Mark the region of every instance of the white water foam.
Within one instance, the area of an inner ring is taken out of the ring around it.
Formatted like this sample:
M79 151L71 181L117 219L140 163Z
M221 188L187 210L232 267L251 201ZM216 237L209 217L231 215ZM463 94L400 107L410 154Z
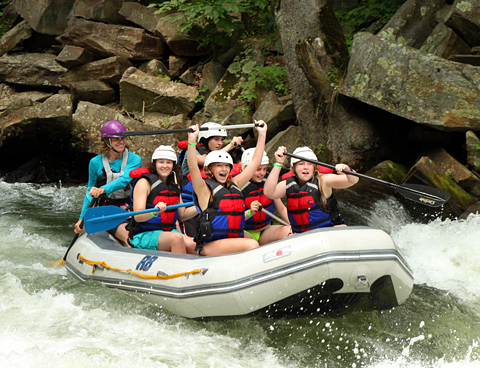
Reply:
M408 224L403 226L398 230L392 232L392 237L406 258L408 263L413 270L416 284L425 284L441 290L447 291L465 300L479 299L480 292L480 214L472 214L465 220L435 220L427 224Z

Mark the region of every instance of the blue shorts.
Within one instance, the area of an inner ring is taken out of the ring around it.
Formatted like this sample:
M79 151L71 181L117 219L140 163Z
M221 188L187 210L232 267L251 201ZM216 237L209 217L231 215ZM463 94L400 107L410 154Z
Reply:
M162 230L156 230L152 231L148 231L140 233L134 236L133 239L130 239L130 242L133 247L141 249L147 249L156 250L158 245L158 239L159 235L164 231ZM172 232L179 232L175 229L173 229Z

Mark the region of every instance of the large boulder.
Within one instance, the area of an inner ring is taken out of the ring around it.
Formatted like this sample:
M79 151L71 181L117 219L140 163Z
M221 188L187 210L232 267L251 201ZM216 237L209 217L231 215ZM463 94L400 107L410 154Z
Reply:
M108 23L125 23L125 20L119 12L124 2L123 0L76 0L70 16L75 17Z
M69 70L59 78L58 82L64 86L69 87L72 82L95 80L106 82L113 85L117 85L125 71L132 66L131 62L128 59L114 56L109 58L91 62Z
M460 215L470 206L477 202L477 200L457 183L450 175L444 172L427 156L422 156L417 162L409 171L404 179L405 182L417 184L423 184L427 186L440 189L451 194L449 199L444 206L447 210L447 212L456 216Z
M155 28L154 33L163 39L166 44L167 44L176 56L201 56L209 54L206 49L200 46L199 42L195 40L194 35L200 33L200 27L196 26L189 32L182 31L181 20L172 21L173 19L182 15L182 13L172 13L168 14L162 14Z
M18 92L12 87L6 84L0 84L0 111L3 111L14 106L32 106L36 103L41 103L43 102L53 95L53 92L47 92L39 90L25 91Z
M72 100L70 94L57 94L45 100L43 103L35 103L31 101L24 101L23 105L12 105L0 114L0 146L2 150L0 157L0 166L8 166L13 162L21 162L33 156L35 152L54 151L67 142L72 126L71 120L73 108Z
M175 115L180 114L189 114L195 109L195 101L198 96L198 89L184 84L172 82L160 77L151 76L131 66L124 74L120 82L120 96L123 107L130 112L137 111L158 112Z
M472 47L480 45L480 2L475 0L455 0L452 12L446 23L449 26L465 40Z
M38 33L50 35L59 35L64 31L67 26L67 17L71 11L76 0L37 0L34 7L30 0L12 0L16 10L29 25L32 28Z
M60 65L55 61L56 56L51 54L37 53L28 53L26 54L11 55L7 54L0 57L0 82L4 82L21 85L46 87L50 86L61 87L60 79L68 70Z
M64 32L60 37L60 41L66 44L83 47L95 54L106 57L117 56L137 60L148 60L157 58L161 58L165 51L165 45L161 39L148 33L144 30L139 28L113 24L108 24L76 18L72 18Z
M70 69L96 60L95 56L83 47L74 46L70 45L65 45L59 55L57 56L56 61L61 65L66 68Z
M145 29L152 33L154 33L156 27L161 15L155 13L157 9L147 7L139 3L135 2L127 2L123 1L119 13L125 19L129 22L135 25Z
M429 153L428 156L435 164L439 168L440 172L444 173L454 180L459 185L472 195L476 197L480 197L480 178L443 149L438 149L433 152Z
M480 140L476 134L472 131L468 131L466 134L466 141L467 159L467 163L475 170L480 174Z
M447 5L445 0L407 0L397 11L377 35L383 38L416 48L420 48L430 34L435 25L435 18L437 12Z
M19 44L30 37L32 34L32 29L26 21L22 21L7 32L3 35L0 41L0 56L1 56L15 48Z
M480 82L480 68L464 64L454 63L400 44L388 41L367 33L358 33L354 39L348 71L341 93L397 115L440 130L453 131L480 130L480 90L478 86Z
M433 55L448 59L450 56L460 54L470 54L471 47L454 31L443 23L439 23L428 37L420 48L423 51Z

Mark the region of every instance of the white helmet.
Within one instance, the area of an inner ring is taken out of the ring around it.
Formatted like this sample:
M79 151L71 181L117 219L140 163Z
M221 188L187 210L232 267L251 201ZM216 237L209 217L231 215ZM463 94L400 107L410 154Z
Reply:
M230 154L227 152L221 150L217 150L209 153L207 155L204 162L204 167L208 167L210 164L215 163L225 163L230 164L231 167L233 167L233 160Z
M242 169L243 171L247 165L251 163L255 150L255 148L250 148L243 152L241 159ZM264 151L262 156L261 165L268 165L269 163L269 159L265 151Z
M317 157L313 151L308 147L299 147L294 150L293 154L296 155L309 159L317 161ZM291 160L291 166L300 161L302 161L300 159L292 157Z
M226 128L225 130L220 124L212 122L207 122L203 124L202 124L200 128L206 127L210 129L204 131L200 130L197 139L198 143L199 142L201 138L208 138L216 136L224 137L228 137L227 136Z
M157 159L166 159L171 160L175 163L177 160L177 156L174 150L171 146L163 145L159 145L161 146L157 147L153 154L152 153L151 162L153 162Z

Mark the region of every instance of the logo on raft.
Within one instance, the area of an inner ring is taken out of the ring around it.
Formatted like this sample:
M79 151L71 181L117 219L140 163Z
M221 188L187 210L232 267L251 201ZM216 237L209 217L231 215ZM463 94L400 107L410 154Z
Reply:
M286 246L286 247L268 252L263 255L263 262L265 263L282 258L291 255L292 251L291 246Z

